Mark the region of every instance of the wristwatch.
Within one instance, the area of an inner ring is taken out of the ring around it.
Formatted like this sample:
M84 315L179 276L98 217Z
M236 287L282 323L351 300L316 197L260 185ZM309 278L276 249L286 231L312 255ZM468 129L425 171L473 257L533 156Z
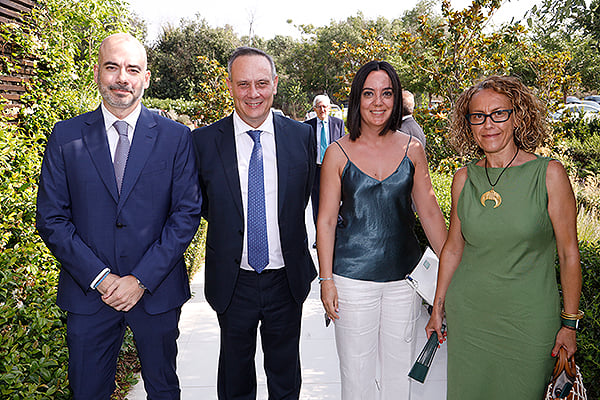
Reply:
M572 330L579 330L579 319L574 320L570 319L561 318L562 327L563 326Z

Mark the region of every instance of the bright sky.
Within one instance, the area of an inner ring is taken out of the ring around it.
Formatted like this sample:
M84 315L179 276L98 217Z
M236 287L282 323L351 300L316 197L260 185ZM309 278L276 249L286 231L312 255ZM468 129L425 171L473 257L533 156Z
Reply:
M163 25L170 23L177 26L181 18L193 18L197 12L213 27L231 25L239 35L247 35L249 31L249 21L254 20L254 35L268 39L276 35L299 37L299 32L293 25L310 24L317 26L326 26L333 20L338 21L343 20L361 10L367 19L373 19L379 16L383 16L390 20L399 17L406 10L412 9L419 0L401 0L371 3L367 0L318 1L252 0L166 0L128 0L133 11L146 21L148 28L148 42L156 41ZM507 0L494 17L494 21L500 23L514 18L519 19L535 4L539 4L541 0ZM454 8L463 8L472 3L470 0L450 0Z

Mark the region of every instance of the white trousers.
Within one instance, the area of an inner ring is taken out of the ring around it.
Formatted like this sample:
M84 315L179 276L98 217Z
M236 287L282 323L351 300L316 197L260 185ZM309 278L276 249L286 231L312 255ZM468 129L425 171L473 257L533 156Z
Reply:
M334 275L334 282L337 289L339 302L339 319L335 321L335 337L340 366L342 400L408 400L410 396L410 383L408 374L415 358L415 324L420 312L420 298L405 280L382 283L356 280Z

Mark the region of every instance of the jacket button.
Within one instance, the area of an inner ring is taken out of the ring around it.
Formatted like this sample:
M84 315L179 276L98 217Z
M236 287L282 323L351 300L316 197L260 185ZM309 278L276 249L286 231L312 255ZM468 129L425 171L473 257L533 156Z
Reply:
M123 228L125 225L119 222L117 222L116 225L117 228Z

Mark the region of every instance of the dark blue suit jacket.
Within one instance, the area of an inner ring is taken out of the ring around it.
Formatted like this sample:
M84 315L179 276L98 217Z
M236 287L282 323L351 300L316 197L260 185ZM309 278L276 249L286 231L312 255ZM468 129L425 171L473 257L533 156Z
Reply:
M207 300L217 313L223 313L230 303L240 268L243 246L244 219L234 134L233 117L231 115L211 125L195 130L192 135L196 154L203 200L202 215L208 222L205 267L205 292ZM310 283L316 276L316 270L309 252L305 222L305 209L310 195L315 169L315 140L310 128L306 125L278 115L273 115L274 124L278 175L278 218L282 250L290 289L295 300L300 303L304 301L310 290Z
M344 121L341 119L335 117L329 116L328 121L329 119L329 144L330 144L342 137L344 134ZM316 132L317 128L317 117L308 120L304 123L311 125L314 133L320 135L320 132ZM316 135L315 137L315 147L316 145Z
M197 230L200 217L200 202L196 168L189 131L185 126L152 113L142 106L131 146L123 181L121 197L118 193L101 109L96 110L56 124L49 138L43 162L37 201L37 227L40 235L62 266L58 290L57 303L62 309L79 314L94 314L103 304L98 292L88 286L106 265L116 274L123 276L131 274L138 278L148 289L140 301L147 312L152 314L161 313L180 306L191 296L183 254Z

